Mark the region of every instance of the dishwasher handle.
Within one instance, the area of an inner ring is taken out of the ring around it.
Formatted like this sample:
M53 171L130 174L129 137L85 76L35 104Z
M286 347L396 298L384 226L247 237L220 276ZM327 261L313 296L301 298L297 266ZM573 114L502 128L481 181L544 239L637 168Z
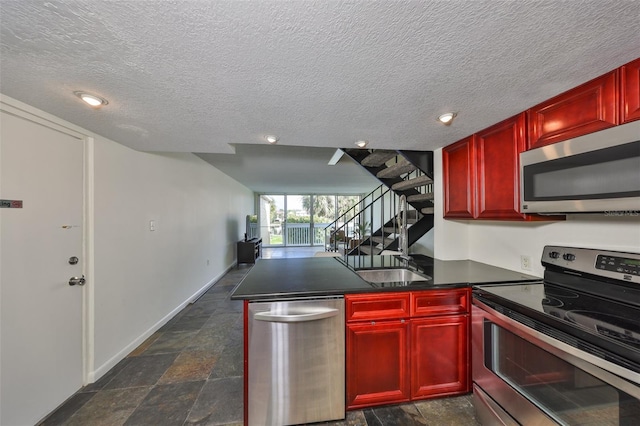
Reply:
M332 317L338 315L339 309L327 308L313 310L312 312L306 312L295 314L278 314L267 311L254 314L253 319L261 321L289 323L313 321Z

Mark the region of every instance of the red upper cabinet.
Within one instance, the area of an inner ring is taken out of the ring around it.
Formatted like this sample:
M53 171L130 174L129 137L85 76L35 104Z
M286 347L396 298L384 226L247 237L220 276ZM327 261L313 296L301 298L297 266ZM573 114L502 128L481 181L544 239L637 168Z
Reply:
M526 114L522 113L516 116L503 121L480 132L476 136L477 188L478 208L476 217L480 219L525 219L524 215L519 212L519 196L520 192L519 177L519 153L525 150L526 142Z
M625 65L621 69L621 123L624 123L640 119L640 57L630 63Z
M558 218L524 214L520 213L520 197L519 154L526 148L527 114L523 112L451 145L443 149L444 218L452 219L516 220L520 221L545 220L557 220Z
M442 154L443 158L444 210L444 217L449 218L453 218L470 219L475 217L476 197L475 187L476 173L475 150L474 135L443 148Z
M528 148L533 149L614 126L619 123L619 103L618 90L619 70L613 71L555 97L534 107L529 110L529 144Z

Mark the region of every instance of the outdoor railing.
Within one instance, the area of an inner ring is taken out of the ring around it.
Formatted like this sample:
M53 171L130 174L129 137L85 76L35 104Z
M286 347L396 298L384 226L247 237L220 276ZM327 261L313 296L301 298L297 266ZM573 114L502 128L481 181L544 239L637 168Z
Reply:
M316 245L325 246L325 239L324 230L328 223L313 223L313 233L311 231L311 223L287 223L284 225L286 237L279 245L285 243L290 246L303 246ZM250 226L249 238L259 237L259 228L257 223L251 223ZM270 245L270 241L264 240L263 245ZM313 242L311 240L313 235Z

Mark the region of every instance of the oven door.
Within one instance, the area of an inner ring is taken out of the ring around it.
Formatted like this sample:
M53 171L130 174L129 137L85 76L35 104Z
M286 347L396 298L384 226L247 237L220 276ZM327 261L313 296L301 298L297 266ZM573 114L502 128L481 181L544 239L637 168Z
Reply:
M625 425L636 424L640 416L640 379L639 375L552 338L497 312L479 301L475 300L472 309L472 335L474 398L478 416L483 424L509 424L514 421L525 425L582 425L586 424L603 425ZM633 383L620 377L637 381Z

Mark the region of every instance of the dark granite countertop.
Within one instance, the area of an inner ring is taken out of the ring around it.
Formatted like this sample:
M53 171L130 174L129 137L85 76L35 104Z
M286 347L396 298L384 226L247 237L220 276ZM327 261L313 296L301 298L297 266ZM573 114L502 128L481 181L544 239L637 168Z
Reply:
M465 287L478 284L509 282L537 281L541 278L473 261L464 260L444 261L416 254L411 262L410 268L431 277L431 280L413 281L406 283L384 283L372 284L365 281L354 272L363 269L396 268L406 267L406 261L394 256L349 256L345 258L326 258L322 257L282 259L260 259L233 291L231 298L248 300L318 296L391 291L406 291L445 288Z

